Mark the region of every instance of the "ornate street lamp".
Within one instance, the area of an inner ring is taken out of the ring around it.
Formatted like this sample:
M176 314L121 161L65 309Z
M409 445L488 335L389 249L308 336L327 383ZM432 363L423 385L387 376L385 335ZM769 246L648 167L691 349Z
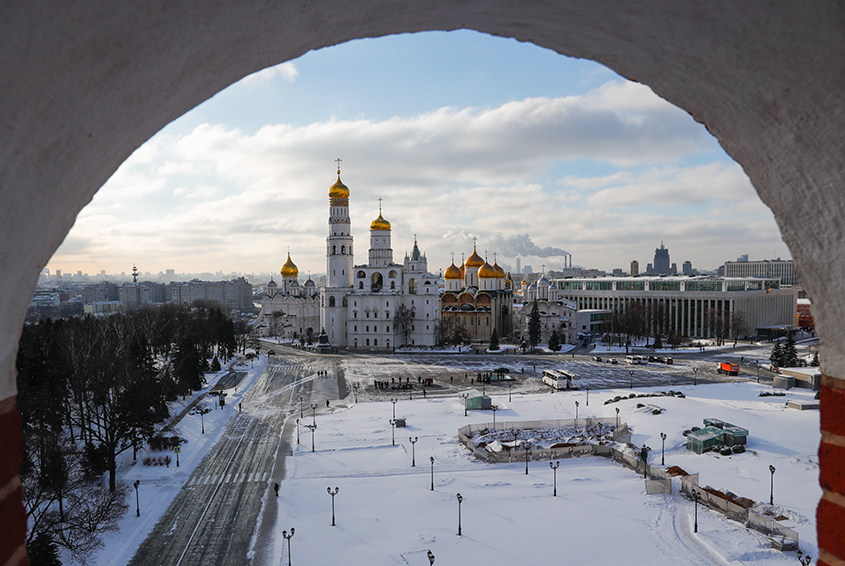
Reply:
M769 465L769 470L771 474L771 478L770 497L770 505L773 505L773 477L776 470L776 469L773 465Z
M392 427L391 429L392 433L392 446L395 446L395 432L396 422L398 422L394 419L390 419L390 423Z
M633 378L634 372L633 370L629 370L630 382L630 388L633 389Z
M328 494L331 495L332 501L332 526L336 526L335 519L335 497L339 491L339 487L335 487L334 492L329 486L327 489Z
M467 395L466 393L461 395L464 401L465 413L465 417L468 416L467 413L467 408L468 393Z
M491 405L491 410L493 413L493 427L495 431L496 429L496 413L499 408L495 405Z
M140 517L139 502L138 490L140 484L140 480L136 480L133 484L134 488L136 492L136 517Z
M412 467L415 467L415 445L418 440L418 437L409 437L409 440L412 445Z
M620 427L619 426L619 416L620 410L617 406L616 409L616 428Z
M550 468L553 469L554 479L554 487L553 496L557 497L555 496L557 495L556 484L556 471L559 467L561 462L557 461L555 463L551 462L549 462Z
M291 560L290 539L294 536L295 530L293 526L291 528L289 536L287 531L283 531L283 538L287 540L288 552L288 566L291 566Z
M697 533L698 524L697 521L697 509L698 503L701 497L700 493L694 491L693 496L695 504L695 514L694 529L694 533Z
M297 445L301 444L300 443L300 419L296 419L297 440Z
M528 475L529 471L529 458L531 454L530 447L530 443L526 442L522 445L524 445L525 455L526 475Z
M433 456L430 457L431 467L431 491L434 491L434 483L433 468L434 460L435 460Z
M694 386L697 385L697 373L699 370L699 368L695 367L693 367L694 379Z
M660 436L662 440L662 451L661 462L661 466L665 466L665 441L667 437L666 433L660 432Z
M586 395L586 402L585 406L588 406L589 404L589 393L590 387L589 385L585 385Z
M575 420L575 425L576 431L578 428L578 413L579 403L576 399L575 404L575 413L576 411Z
M458 531L457 535L462 537L461 518L461 504L463 500L463 498L459 492L456 497L458 502Z
M315 430L317 429L317 425L315 424L312 424L308 425L304 425L311 430L312 436L312 453L315 452Z
M395 408L395 406L398 401L396 398L390 400L393 405L393 419L397 418L396 417Z
M312 410L312 424L316 425L315 411L318 405L313 403L309 405Z

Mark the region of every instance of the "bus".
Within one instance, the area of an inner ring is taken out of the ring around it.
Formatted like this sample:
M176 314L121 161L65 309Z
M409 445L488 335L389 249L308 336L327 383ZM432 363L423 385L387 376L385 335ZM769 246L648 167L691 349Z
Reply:
M636 355L629 355L625 357L627 364L638 365L647 365L647 360L644 356Z
M578 375L571 371L565 370L544 370L542 376L543 382L556 390L580 389L581 383L581 379Z

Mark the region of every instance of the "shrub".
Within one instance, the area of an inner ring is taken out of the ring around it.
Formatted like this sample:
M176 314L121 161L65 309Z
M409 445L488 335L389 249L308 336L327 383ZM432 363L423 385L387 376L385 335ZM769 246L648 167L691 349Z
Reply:
M731 447L725 446L721 448L720 453L721 455L726 456L731 455L732 451Z
M687 436L693 432L689 429L687 429L683 431L682 435L686 437Z
M661 414L662 410L660 409L654 409L652 412L653 415L657 415Z
M645 405L641 403L637 403L636 407L639 408L643 408Z
M746 452L745 451L745 447L742 445L738 444L734 446L733 445L732 451L737 454Z

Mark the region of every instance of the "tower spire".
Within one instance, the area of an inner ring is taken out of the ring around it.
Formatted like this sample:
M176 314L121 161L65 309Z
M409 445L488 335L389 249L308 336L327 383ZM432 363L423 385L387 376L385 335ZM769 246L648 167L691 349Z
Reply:
M339 176L341 171L340 164L342 160L341 158L338 158L335 160L337 164L337 172Z

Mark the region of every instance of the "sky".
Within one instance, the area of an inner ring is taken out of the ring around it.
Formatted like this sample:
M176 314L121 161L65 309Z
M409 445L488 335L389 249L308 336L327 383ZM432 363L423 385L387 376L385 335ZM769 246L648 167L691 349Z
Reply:
M127 273L135 263L141 272L277 272L289 252L302 273L324 273L329 188L336 180L336 158L341 158L342 180L350 188L350 209L357 264L366 263L370 222L378 216L378 198L383 198L383 216L391 222L394 259L400 263L416 238L434 274L471 252L475 236L479 253L515 272L516 256L536 270L561 268L568 252L575 266L628 270L633 259L644 269L662 240L679 269L687 259L698 269L712 269L747 252L751 259L790 258L770 210L759 200L746 175L702 125L643 86L626 80L597 63L569 58L533 45L467 31L408 34L356 41L319 50L244 78L163 128L124 162L83 211L48 265L50 271Z

